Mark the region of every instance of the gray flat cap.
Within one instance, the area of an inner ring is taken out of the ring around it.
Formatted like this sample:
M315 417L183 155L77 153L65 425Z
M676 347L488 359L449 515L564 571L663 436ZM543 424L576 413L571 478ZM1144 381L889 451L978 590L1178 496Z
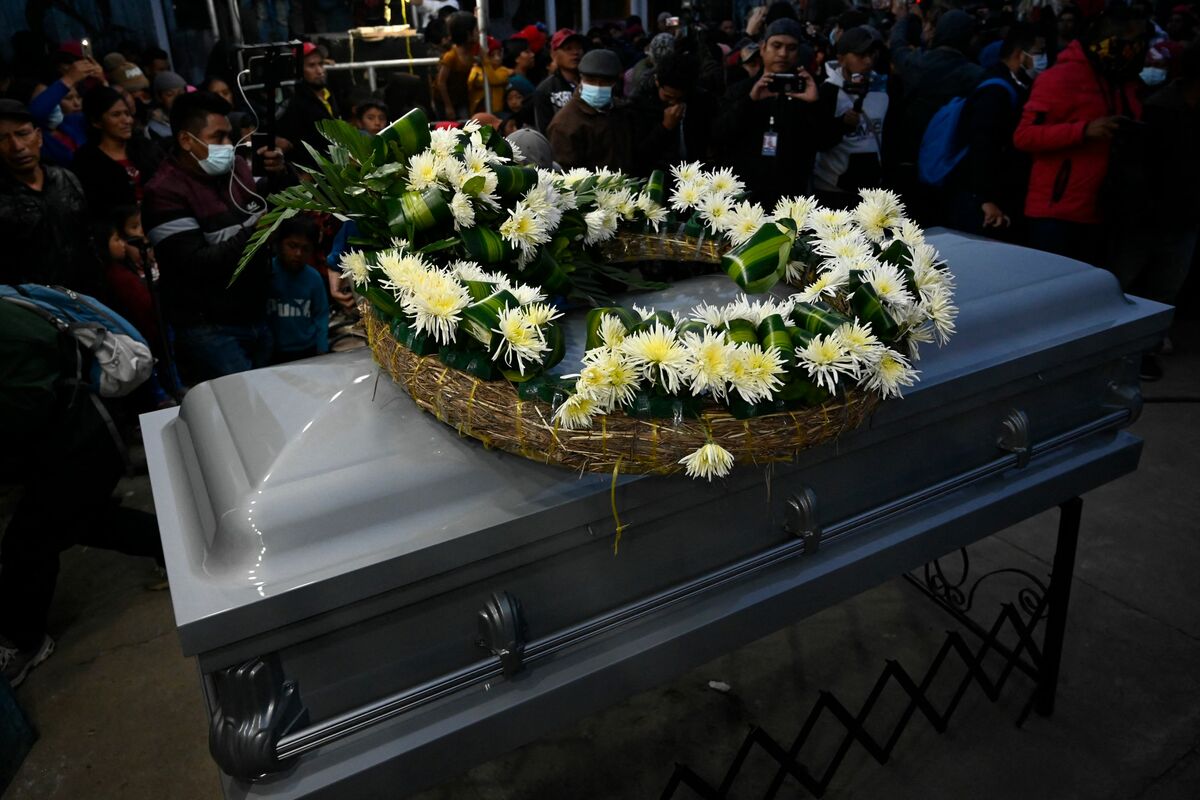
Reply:
M613 51L605 49L597 49L589 52L584 55L579 64L578 71L583 75L590 75L599 77L618 78L622 73L622 69L620 59Z

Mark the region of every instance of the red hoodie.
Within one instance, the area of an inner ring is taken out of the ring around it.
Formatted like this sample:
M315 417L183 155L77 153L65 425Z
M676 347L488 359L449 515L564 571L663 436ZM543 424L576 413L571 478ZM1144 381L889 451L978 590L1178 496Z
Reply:
M1054 66L1037 78L1014 135L1014 143L1017 148L1032 154L1032 167L1025 207L1026 216L1092 224L1101 222L1097 206L1098 195L1107 171L1110 149L1110 141L1085 139L1084 131L1088 123L1097 118L1118 114L1140 119L1141 105L1136 95L1136 82L1130 81L1116 87L1096 72L1078 41L1072 41L1060 55Z

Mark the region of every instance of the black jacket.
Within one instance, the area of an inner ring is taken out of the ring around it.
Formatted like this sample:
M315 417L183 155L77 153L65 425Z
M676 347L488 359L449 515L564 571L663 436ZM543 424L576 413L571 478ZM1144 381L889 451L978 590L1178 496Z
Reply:
M294 147L287 155L291 162L311 168L316 165L304 144L305 142L322 154L327 150L328 143L317 129L316 123L323 120L333 119L338 116L338 106L331 92L329 102L333 110L332 115L317 95L315 90L306 83L299 83L278 123L278 134L289 141Z
M95 142L89 141L76 152L70 168L78 177L86 195L88 206L94 216L99 217L111 213L114 208L121 205L132 205L139 201L137 188L126 168L105 154ZM127 157L138 172L138 179L143 192L165 156L163 152L154 142L136 134L127 145Z
M41 191L36 191L12 177L6 170L0 168L0 241L4 241L4 253L0 261L0 282L17 284L26 282L63 285L89 294L97 294L100 285L98 264L90 257L87 236L87 202L78 178L66 168L44 165L44 182Z
M682 161L709 161L711 129L716 111L715 99L703 90L698 89L690 93L686 100L687 107L680 126L670 131L661 124L666 106L659 97L656 84L634 96L632 103L636 121L635 171L638 175L646 176L655 169L666 170Z
M770 210L781 196L808 193L814 158L819 141L823 138L815 133L824 121L818 118L818 103L810 103L781 96L758 101L751 100L749 94L757 79L747 78L728 89L712 130L712 141L718 160L728 166L745 181L751 199ZM764 134L770 129L778 134L776 156L763 156Z
M576 86L556 73L549 76L536 87L533 97L535 126L542 134L547 134L550 123L558 111L565 107L575 92Z
M1029 96L1031 83L1023 74L1018 81L1004 64L998 64L987 71L985 79L1000 78L1010 85L1016 93L1016 102L1010 93L1000 86L990 86L973 93L964 107L960 122L959 135L968 148L967 154L947 181L948 188L969 192L981 202L993 202L1011 216L1020 213L1027 190L1030 167L1029 157L1015 148L1013 138L1024 105Z

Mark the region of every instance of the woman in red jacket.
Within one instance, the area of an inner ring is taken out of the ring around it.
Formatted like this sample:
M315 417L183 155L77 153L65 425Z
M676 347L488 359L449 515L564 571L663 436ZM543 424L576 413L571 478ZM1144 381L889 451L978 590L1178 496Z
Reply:
M1100 194L1109 170L1114 138L1120 138L1141 116L1141 105L1136 95L1136 76L1144 61L1147 28L1145 21L1120 10L1100 16L1084 39L1070 42L1053 67L1038 77L1014 135L1014 146L1033 155L1025 212L1030 221L1030 245L1095 264L1102 248Z

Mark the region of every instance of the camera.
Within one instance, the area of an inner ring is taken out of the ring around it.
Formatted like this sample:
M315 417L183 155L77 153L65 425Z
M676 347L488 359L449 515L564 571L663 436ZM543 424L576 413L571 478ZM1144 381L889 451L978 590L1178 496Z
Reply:
M781 94L803 93L807 88L807 80L803 76L792 73L772 73L768 81L768 88L773 92Z

